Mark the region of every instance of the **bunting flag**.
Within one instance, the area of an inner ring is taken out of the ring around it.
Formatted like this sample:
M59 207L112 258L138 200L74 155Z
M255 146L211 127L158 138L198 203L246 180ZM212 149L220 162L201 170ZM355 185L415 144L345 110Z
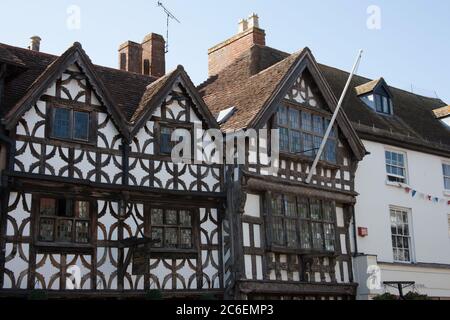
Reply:
M415 197L422 199L438 204L443 204L447 203L448 206L450 206L450 200L447 199L449 198L442 198L433 196L435 195L426 194L412 188L411 187L401 183L397 185L401 188L403 188L406 193L411 195L412 198L417 198Z

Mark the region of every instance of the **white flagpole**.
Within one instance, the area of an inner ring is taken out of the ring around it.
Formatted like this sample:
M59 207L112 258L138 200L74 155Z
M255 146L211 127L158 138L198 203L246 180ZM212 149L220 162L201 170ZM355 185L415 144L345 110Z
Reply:
M323 138L319 149L308 176L305 182L308 184L310 183L315 170L320 159L334 124L347 92L354 74L359 64L362 57L363 49L359 50L357 58L348 79L341 96L337 106L333 114L332 118Z

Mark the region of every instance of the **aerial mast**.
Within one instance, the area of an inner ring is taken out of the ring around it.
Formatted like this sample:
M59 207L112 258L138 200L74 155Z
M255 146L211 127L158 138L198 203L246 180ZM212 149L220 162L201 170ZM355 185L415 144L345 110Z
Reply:
M165 53L168 53L169 51L169 27L170 21L171 19L179 23L182 23L162 4L159 0L157 3L158 7L161 7L166 15L166 38Z

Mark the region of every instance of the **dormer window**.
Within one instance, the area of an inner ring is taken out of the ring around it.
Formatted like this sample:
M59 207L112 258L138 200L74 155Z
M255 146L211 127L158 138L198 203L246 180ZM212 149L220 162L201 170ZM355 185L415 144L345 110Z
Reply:
M392 111L392 104L391 99L387 96L382 95L378 94L375 94L375 106L376 112L386 114L392 114L391 109Z
M381 79L372 81L363 85L356 87L356 91L361 100L369 107L376 112L380 114L390 115L393 114L393 109L392 96L386 83L382 77Z

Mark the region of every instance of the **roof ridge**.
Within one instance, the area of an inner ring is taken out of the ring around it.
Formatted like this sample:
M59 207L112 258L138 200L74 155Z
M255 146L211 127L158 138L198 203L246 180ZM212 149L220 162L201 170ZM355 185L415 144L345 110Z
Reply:
M441 102L445 105L447 103L442 100L443 99L437 98L429 97L411 92L407 90L392 86L392 85L387 84L390 89L398 90L408 94L422 98L433 100ZM373 79L357 74L353 75L369 82L375 81L379 81L381 79L385 79L382 76L377 79ZM339 68L321 63L319 63L319 66L322 66L340 71L341 72L345 72L346 74L350 74L349 72Z

